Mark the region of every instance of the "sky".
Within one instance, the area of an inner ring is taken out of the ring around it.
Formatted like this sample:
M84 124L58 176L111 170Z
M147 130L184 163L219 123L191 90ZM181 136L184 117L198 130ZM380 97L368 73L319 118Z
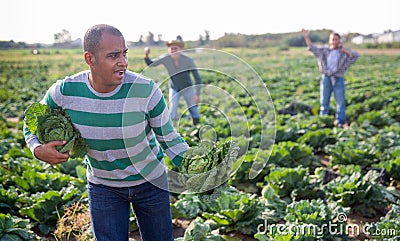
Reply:
M329 29L344 34L351 32L360 34L381 33L387 30L400 30L400 0L303 0L245 0L212 0L190 1L178 0L174 1L156 0L114 0L110 1L90 0L9 0L1 2L0 27L0 40L31 43L54 43L54 33L60 33L64 29L70 32L72 39L82 38L88 28L96 24L105 23L115 26L123 33L126 41L138 41L141 34L145 38L149 32L153 33L156 39L160 33L163 40L175 39L176 35L181 35L184 40L198 40L200 35L205 36L205 30L209 31L211 39L217 39L227 33L256 34L298 32L303 28L310 30Z

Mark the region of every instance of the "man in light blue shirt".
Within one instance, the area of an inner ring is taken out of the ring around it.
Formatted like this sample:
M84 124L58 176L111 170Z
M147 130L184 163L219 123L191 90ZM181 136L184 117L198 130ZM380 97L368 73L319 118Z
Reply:
M331 93L334 93L336 104L336 116L335 125L336 125L342 128L347 126L346 117L345 84L345 80L344 76L345 72L349 67L352 64L357 60L359 56L357 52L351 50L343 47L339 33L331 33L329 39L329 47L317 47L312 44L309 35L309 31L302 29L303 35L309 50L317 57L319 67L322 74L322 77L320 85L320 115L328 115Z

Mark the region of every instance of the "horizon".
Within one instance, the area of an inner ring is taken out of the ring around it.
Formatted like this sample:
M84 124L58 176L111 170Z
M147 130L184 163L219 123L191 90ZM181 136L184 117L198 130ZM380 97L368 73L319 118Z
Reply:
M395 31L400 29L400 15L397 11L400 7L400 1L394 0L368 0L364 1L356 0L352 1L336 0L337 10L332 7L332 14L327 11L319 11L318 7L325 9L331 6L332 2L325 2L314 0L310 0L306 3L292 0L284 0L268 4L259 0L251 0L245 3L233 3L226 0L215 1L205 0L200 4L189 6L182 0L171 2L156 0L151 3L124 1L105 5L92 0L83 1L71 0L68 5L48 0L16 0L3 3L4 9L8 9L0 18L0 41L7 41L48 44L54 43L54 34L59 33L64 29L71 33L71 40L82 39L87 29L93 25L101 23L106 23L117 27L123 34L127 41L135 42L139 40L140 34L145 39L149 32L153 32L155 41L160 33L164 41L175 39L176 35L181 35L184 41L195 41L205 34L205 30L209 31L211 40L215 40L227 34L236 34L253 35L298 32L303 28L313 31L327 29L343 34L352 33L367 34L382 33L389 30ZM337 16L330 16L342 12Z
M15 41L11 39L7 40L0 39L0 43L2 41L8 42L9 41L14 41L14 43L22 43L30 45L40 44L41 45L51 45L55 44L54 42L50 43L34 42L36 43L20 41ZM382 34L389 30L392 32L400 31L400 29L388 29L379 33L373 32L375 33L368 33L362 34L355 32L341 33L339 34L343 37L345 34L359 34L364 36L372 34ZM249 36L254 35L260 35L273 34L271 35L278 34L286 34L297 33L295 32L283 32L279 33L266 33L252 34L232 33L227 33L230 34L235 34L240 35L240 34ZM312 32L315 31L321 31L326 30L333 31L330 29L325 29L310 29L308 30ZM125 38L127 43L131 42L132 43L137 43L140 41L138 40L133 40L127 39ZM73 42L77 40L81 40L83 44L83 37L79 37L77 38L72 38L71 41ZM199 39L194 39L192 40L183 40L187 42L192 42L199 41ZM221 36L216 39L211 39L211 41L214 41L219 39L220 38L224 37L225 36ZM163 39L162 40L161 38L162 42L166 42L169 40ZM157 38L155 37L153 41L158 42ZM301 35L301 31L296 31L300 33Z

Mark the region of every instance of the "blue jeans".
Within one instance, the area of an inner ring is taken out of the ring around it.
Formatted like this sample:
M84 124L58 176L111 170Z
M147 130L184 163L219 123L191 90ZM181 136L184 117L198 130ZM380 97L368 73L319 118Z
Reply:
M346 122L346 118L345 83L345 79L342 77L335 77L335 83L333 84L329 76L323 76L320 85L320 115L328 115L331 94L333 91L336 104L336 119L338 123L342 125Z
M158 188L159 184L155 185L149 182L137 186L122 188L117 188L88 182L88 188L89 204L92 227L96 241L128 241L129 231L130 205L132 204L138 223L141 236L143 241L165 241L174 240L172 233L173 229L170 205L169 192L167 188ZM163 183L167 187L167 177L164 173L160 178L154 180Z
M193 86L184 89L180 91L170 88L169 91L170 112L171 119L173 120L177 120L178 118L178 110L180 97L183 96L185 100L188 107L189 112L192 118L197 119L201 118L200 117L200 116L197 104L194 102L193 98L195 94Z

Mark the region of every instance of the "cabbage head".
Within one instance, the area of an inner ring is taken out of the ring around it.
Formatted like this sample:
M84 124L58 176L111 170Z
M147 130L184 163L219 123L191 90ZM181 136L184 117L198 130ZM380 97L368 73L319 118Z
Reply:
M86 153L88 146L78 130L73 125L67 112L60 108L56 109L50 108L46 105L36 102L34 102L29 106L25 112L25 116L24 120L26 125L32 134L35 134L38 138L40 142L44 144L53 141L58 141L65 140L66 144L62 146L58 146L57 149L60 152L65 152L70 151L70 158L84 157Z
M196 146L191 147L185 152L180 169L181 176L180 177L180 182L184 184L186 188L189 192L196 193L203 199L213 198L223 191L227 187L226 183L233 172L233 163L237 161L239 148L229 137L228 139L215 143L207 141L202 141Z

